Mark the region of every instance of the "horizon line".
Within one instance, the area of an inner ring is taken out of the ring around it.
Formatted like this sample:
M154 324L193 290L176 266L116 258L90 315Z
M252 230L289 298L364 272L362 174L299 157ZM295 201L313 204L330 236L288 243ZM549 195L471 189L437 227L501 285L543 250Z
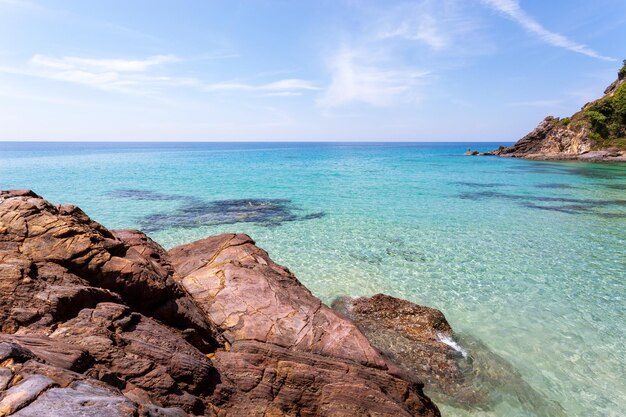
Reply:
M4 140L0 139L0 143L121 143L214 143L218 143L222 144L229 143L324 143L374 143L378 144L383 143L473 143L514 143L517 141L507 140L509 141L486 140L463 140L459 141L449 140L438 141L418 140L303 140L210 140Z

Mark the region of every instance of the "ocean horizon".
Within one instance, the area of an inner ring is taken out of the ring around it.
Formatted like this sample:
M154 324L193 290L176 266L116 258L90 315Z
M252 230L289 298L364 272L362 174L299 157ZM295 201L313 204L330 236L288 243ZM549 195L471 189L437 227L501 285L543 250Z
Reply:
M73 203L109 229L141 229L166 249L218 233L235 232L247 233L277 262L288 267L313 294L329 304L339 296L366 296L383 293L442 310L459 336L458 344L483 361L486 371L497 376L487 381L490 400L479 409L437 400L444 416L616 416L626 407L624 334L626 327L624 248L626 244L626 164L532 161L509 158L463 156L466 150L490 151L505 143L471 142L0 142L0 189L30 189L54 203Z

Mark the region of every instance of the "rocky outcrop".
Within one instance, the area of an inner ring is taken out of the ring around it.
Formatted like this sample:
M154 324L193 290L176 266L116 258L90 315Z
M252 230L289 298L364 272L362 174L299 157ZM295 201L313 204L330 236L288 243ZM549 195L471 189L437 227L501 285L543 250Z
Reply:
M530 133L511 146L507 147L502 146L496 150L481 154L541 160L579 160L592 162L603 161L626 162L626 60L624 66L619 72L618 77L604 92L604 96L599 99L585 105L581 110L570 117L561 119L551 116L547 117Z
M169 251L173 264L180 274L181 284L210 320L222 329L224 338L231 343L241 340L256 340L303 352L308 352L350 360L376 368L387 369L388 365L385 361L353 323L339 316L310 293L288 269L274 263L265 251L257 247L250 236L227 234L209 238L175 248Z
M407 301L382 294L378 294L370 298L365 297L355 298L343 297L333 301L333 308L351 318L367 336L373 345L390 357L395 363L418 376L433 390L464 404L473 405L486 400L486 393L465 383L471 364L468 360L467 353L454 339L453 331L442 313L438 310L417 305Z
M378 294L371 297L341 297L333 302L333 308L351 319L376 347L400 367L424 381L428 394L437 400L456 407L485 411L494 408L499 402L506 401L516 403L530 415L539 415L549 417L564 417L565 413L560 405L545 398L528 384L507 361L495 354L475 338L455 334L444 316L439 310L414 304L408 301L382 294Z
M1 191L0 196L0 416L87 416L172 416L195 415L224 416L439 416L436 406L423 394L421 381L414 374L400 368L374 348L355 323L319 302L287 269L276 264L246 235L220 235L167 251L139 231L109 231L72 205L55 206L30 191Z

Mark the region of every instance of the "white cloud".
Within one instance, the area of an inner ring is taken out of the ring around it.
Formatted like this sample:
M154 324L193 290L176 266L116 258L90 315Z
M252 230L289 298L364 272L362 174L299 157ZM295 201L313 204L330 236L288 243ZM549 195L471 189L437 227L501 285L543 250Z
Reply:
M416 0L408 2L402 2L394 6L381 8L375 13L370 13L374 16L371 30L379 40L399 40L413 42L413 47L426 46L430 49L423 52L434 52L440 55L482 55L493 51L493 47L483 34L484 29L479 15L469 6L467 1L455 0Z
M320 90L312 81L294 78L282 79L266 83L254 84L238 81L231 81L210 83L200 79L192 77L173 76L161 73L165 65L182 61L176 55L157 55L141 59L102 59L68 56L59 58L38 54L33 56L25 67L0 67L0 72L24 76L30 76L79 84L102 90L136 94L143 94L150 93L163 88L182 87L207 92L237 92L260 93L264 95L281 96L296 96L308 91Z
M319 90L319 87L312 82L300 79L284 79L279 81L263 84L251 84L236 82L228 82L208 84L203 85L203 89L207 91L253 91L268 92L268 94L277 95L294 95L284 93L294 93L299 91L314 90Z
M69 56L60 58L37 54L29 60L30 67L21 71L22 75L28 75L80 84L104 90L132 93L146 93L146 87L153 86L167 79L162 77L156 77L149 74L157 67L166 64L181 61L178 57L171 55L157 55L142 59L104 59L86 58ZM20 71L15 69L14 73Z
M562 48L594 58L611 61L615 61L615 59L610 57L604 56L583 44L577 43L558 33L549 31L524 11L521 7L518 0L481 0L482 3L504 14L518 23L526 30L535 35L544 42L554 46Z
M331 80L330 84L318 100L318 104L327 107L334 107L353 102L360 102L375 106L385 106L409 99L409 94L415 86L418 80L428 75L428 71L420 71L412 69L396 68L390 64L385 65L384 59L375 56L371 51L362 51L344 46L331 58L329 65Z
M422 42L436 50L442 49L448 45L450 40L446 33L442 31L434 17L427 14L419 16L419 19L412 21L403 21L396 28L384 30L379 34L380 39L401 38L414 41Z
M75 57L68 57L56 58L38 54L31 57L31 63L38 66L52 69L69 70L77 70L101 72L144 72L153 67L164 64L177 62L181 60L173 55L157 55L140 60L134 59L98 59Z

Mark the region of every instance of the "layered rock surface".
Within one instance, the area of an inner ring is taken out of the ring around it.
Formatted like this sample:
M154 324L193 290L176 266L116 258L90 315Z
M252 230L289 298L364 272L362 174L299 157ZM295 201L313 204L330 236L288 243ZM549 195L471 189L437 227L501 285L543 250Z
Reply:
M109 231L72 205L55 206L30 191L4 191L0 193L0 416L85 416L172 416L195 415L228 416L439 416L436 406L423 394L420 379L399 368L375 349L357 326L321 303L285 268L276 264L246 235L221 235L166 251L139 231Z

